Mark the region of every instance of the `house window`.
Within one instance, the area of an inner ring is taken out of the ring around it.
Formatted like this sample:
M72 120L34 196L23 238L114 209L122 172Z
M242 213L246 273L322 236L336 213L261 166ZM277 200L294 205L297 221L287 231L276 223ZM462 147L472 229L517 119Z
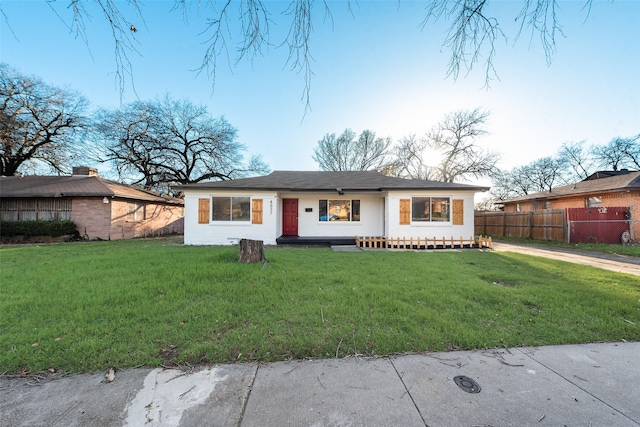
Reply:
M450 222L450 199L447 197L412 197L411 202L411 220L414 222Z
M600 207L602 206L600 197L594 196L596 197L588 197L586 200L586 207Z
M145 220L145 204L140 202L127 202L127 221L133 222Z
M333 200L327 199L319 200L318 218L320 222L331 221L360 221L360 200L345 200L337 199Z
M31 199L2 198L0 201L0 219L4 221L33 220L71 220L72 202L70 198L53 198Z
M212 197L212 221L251 221L251 202L250 197Z

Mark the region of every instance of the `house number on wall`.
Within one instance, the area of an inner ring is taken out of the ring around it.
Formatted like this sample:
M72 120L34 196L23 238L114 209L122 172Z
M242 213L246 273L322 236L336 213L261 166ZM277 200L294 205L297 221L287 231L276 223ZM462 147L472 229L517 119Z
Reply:
M271 200L270 203L270 215L272 215L273 211L273 200Z

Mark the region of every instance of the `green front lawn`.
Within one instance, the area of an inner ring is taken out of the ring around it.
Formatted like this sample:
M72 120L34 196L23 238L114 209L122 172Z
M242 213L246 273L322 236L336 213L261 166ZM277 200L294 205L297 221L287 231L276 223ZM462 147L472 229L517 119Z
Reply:
M0 373L37 372L51 368L69 372L84 372L116 367L150 366L300 358L322 358L414 352L626 340L640 340L640 281L638 277L547 259L512 253L479 251L391 252L380 251L338 252L323 248L266 248L267 266L237 264L238 247L194 247L181 245L178 240L159 239L0 248Z

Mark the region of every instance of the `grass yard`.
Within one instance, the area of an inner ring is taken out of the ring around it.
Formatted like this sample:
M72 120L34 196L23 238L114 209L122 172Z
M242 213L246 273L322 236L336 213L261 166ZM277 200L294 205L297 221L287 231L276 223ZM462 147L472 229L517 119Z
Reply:
M174 365L297 358L323 358L448 350L628 340L640 341L640 281L637 277L559 261L512 253L479 251L403 252L334 252L327 248L266 248L267 266L237 264L238 247L197 247L181 245L179 240L159 239L12 247L0 247L1 278L0 291L0 373L40 372L51 368L66 372L89 372L114 367Z

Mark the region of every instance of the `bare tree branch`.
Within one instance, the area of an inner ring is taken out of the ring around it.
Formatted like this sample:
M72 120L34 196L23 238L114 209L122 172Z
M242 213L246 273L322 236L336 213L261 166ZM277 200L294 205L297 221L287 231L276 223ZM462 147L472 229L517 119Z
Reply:
M142 184L146 187L168 191L169 185L193 183L213 179L224 180L268 172L268 168L258 156L253 155L248 163L244 162L242 152L244 148L236 139L236 130L223 117L215 118L211 117L204 106L197 106L185 100L175 100L168 96L154 101L135 102L117 110L99 110L96 116L96 140L100 141L97 151L97 161L114 163L122 180Z
M212 14L200 36L204 36L206 46L200 66L193 71L206 73L215 87L219 57L225 56L230 66L244 59L251 60L264 53L271 44L269 40L273 16L268 10L281 6L276 2L268 2L264 0L195 0L198 14ZM501 39L508 40L496 18L489 13L489 6L496 0L428 0L425 16L420 25L424 31L432 21L444 20L450 23L443 45L450 53L446 76L458 79L462 71L465 76L482 63L485 79L484 86L488 88L492 80L500 78L494 65L497 44ZM89 4L96 6L104 19L108 22L113 40L116 66L116 82L123 96L125 85L130 82L134 92L133 77L134 69L129 55L138 54L133 18L126 15L124 5L115 0L68 0L72 16L71 25L65 24L88 45L86 21L90 19ZM319 18L314 12L316 0L290 0L285 10L277 14L288 22L288 33L282 42L277 42L275 46L284 46L288 51L286 63L292 71L301 74L304 81L301 99L305 106L305 115L311 108L311 85L313 76L311 46L314 23ZM556 51L557 36L564 36L558 15L559 0L521 0L523 5L515 19L520 25L516 40L530 29L530 43L536 35L540 40L548 64ZM173 10L181 10L183 20L187 21L191 2L184 0L174 0ZM133 9L137 20L142 20L142 10L144 6L140 0L130 0L124 4ZM325 19L333 23L331 8L327 0L322 0ZM64 22L63 15L57 11L55 0L46 0L55 14ZM585 18L589 16L593 0L585 0ZM235 48L230 49L233 36L241 37ZM354 14L351 1L346 1L349 13ZM235 58L231 59L230 50L235 50ZM4 20L8 22L0 5Z
M127 19L118 7L116 0L90 0L97 5L104 19L108 22L114 45L114 57L116 65L115 74L116 83L119 88L121 100L123 99L126 82L130 82L132 90L135 94L134 73L133 66L129 57L130 54L139 54L134 35L136 30L134 23ZM91 53L90 45L87 34L86 20L91 16L86 7L87 0L70 0L69 7L72 11L72 24L68 26L63 18L54 7L55 0L46 0L53 11L68 28L81 38ZM129 0L128 3L133 6L139 20L143 21L139 0Z
M384 138L376 137L375 131L364 130L356 140L356 133L347 128L339 137L334 134L327 134L318 142L318 146L314 150L313 158L319 165L320 169L328 171L351 171L382 170L387 166L392 142L391 138Z
M589 157L589 153L584 149L585 141L578 142L567 142L563 143L557 155L570 167L574 174L576 179L581 180L586 179L594 170L595 163L593 159Z
M640 171L640 134L635 136L626 138L617 137L612 139L608 144L601 146L594 146L591 152L598 164L605 169L610 168L615 171L627 168L634 168Z
M30 162L45 165L57 172L66 172L70 169L69 161L73 151L80 151L76 137L86 124L84 113L88 105L87 100L77 93L48 85L36 77L23 75L6 64L0 62L0 141L2 145L0 155L0 175L13 175L17 173Z
M462 110L449 114L426 135L426 145L441 154L442 158L438 166L439 174L439 180L452 183L456 180L465 180L469 175L477 178L491 175L496 169L496 165L500 158L499 154L483 150L478 144L478 139L489 134L484 128L489 112L478 109L470 111Z
M485 15L484 11L488 0L462 0L458 1L444 0L433 0L427 10L427 14L421 25L423 31L431 20L436 21L440 19L451 19L451 23L445 40L443 44L451 51L451 55L448 66L447 75L457 79L462 68L466 69L466 76L470 73L475 65L484 57L485 81L485 87L489 87L491 80L500 79L493 64L496 52L496 42L499 37L506 38L495 18Z
M395 159L384 172L388 175L410 179L435 180L439 178L437 167L437 163L428 164L428 160L435 161L439 160L428 155L427 150L428 147L425 139L419 138L415 135L410 135L402 138L394 148L394 153Z
M548 66L551 62L552 58L556 51L556 35L564 36L557 15L557 11L558 5L557 0L524 0L524 4L519 14L515 19L520 21L520 29L516 36L516 40L520 37L526 28L531 28L531 40L535 35L539 36ZM590 9L592 0L586 0L586 5Z

